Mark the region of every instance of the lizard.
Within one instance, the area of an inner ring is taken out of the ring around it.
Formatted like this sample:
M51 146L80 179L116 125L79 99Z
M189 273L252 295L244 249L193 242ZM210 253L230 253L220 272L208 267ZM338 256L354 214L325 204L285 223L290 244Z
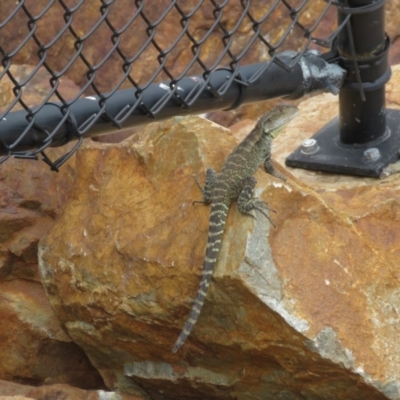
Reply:
M207 292L218 257L229 208L233 202L237 200L237 208L241 213L253 216L251 210L259 210L273 224L266 211L269 210L266 204L262 201L253 197L253 193L256 182L254 175L259 166L263 163L266 172L285 181L285 177L274 169L271 160L271 143L273 138L277 136L282 127L292 119L298 112L297 106L289 105L279 105L263 115L256 124L254 128L248 135L232 152L225 161L221 170L218 174L211 168L207 168L205 183L203 189L195 176L197 183L203 193L203 200L198 202L211 206L210 211L207 246L201 279L196 297L190 313L184 327L174 345L172 352L176 353L186 341L197 321L204 303Z

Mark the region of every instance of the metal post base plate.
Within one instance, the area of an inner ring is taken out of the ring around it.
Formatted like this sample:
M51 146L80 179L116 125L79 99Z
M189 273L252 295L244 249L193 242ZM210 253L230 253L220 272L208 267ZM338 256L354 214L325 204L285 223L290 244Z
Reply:
M286 160L286 165L291 167L350 175L374 177L380 177L384 168L389 164L393 163L399 160L400 141L400 110L386 109L386 131L384 135L375 141L360 145L345 145L340 142L339 123L338 117L333 120L311 138L304 142L302 146L289 155Z

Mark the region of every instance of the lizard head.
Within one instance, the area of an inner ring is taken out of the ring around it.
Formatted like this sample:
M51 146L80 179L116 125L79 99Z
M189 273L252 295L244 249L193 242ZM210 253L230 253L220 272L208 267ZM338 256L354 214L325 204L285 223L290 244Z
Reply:
M278 135L281 130L298 112L298 107L291 105L278 105L270 111L263 115L257 124L259 128L261 128L264 133L268 133L270 135L274 138Z

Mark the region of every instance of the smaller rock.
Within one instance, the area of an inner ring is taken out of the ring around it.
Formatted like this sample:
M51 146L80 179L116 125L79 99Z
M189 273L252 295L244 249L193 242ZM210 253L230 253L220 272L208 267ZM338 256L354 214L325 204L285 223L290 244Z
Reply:
M84 390L64 384L44 385L46 386L35 387L26 385L22 385L11 382L0 380L0 400L83 400L146 400L142 397L135 396L100 390Z
M34 400L33 398L29 398L24 396L0 396L0 400Z

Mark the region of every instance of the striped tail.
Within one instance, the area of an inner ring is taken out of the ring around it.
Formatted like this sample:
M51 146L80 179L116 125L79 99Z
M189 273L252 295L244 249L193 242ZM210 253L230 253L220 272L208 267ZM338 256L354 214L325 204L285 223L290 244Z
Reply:
M221 245L221 241L224 230L229 207L222 203L212 203L211 207L209 227L207 249L203 269L202 276L197 294L188 319L186 322L184 327L174 345L172 352L175 353L182 347L192 330L197 321L204 303L208 288L210 284L215 265L217 260Z

